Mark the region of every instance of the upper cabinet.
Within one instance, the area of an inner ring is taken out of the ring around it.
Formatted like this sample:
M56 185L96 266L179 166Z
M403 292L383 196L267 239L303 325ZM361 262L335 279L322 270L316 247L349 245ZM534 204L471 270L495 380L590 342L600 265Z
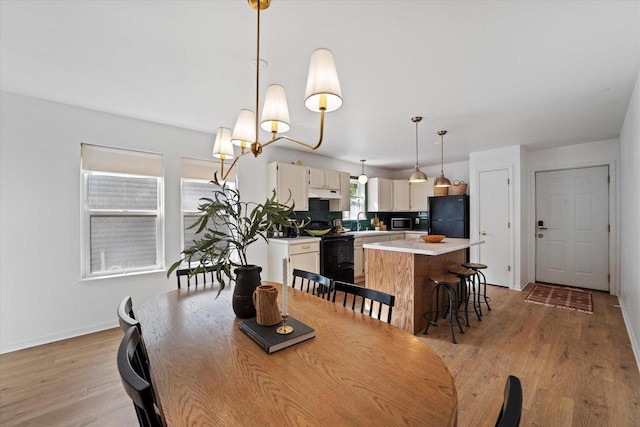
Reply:
M350 174L346 172L339 172L340 188L340 199L332 200L329 201L329 205L330 211L350 211Z
M393 180L393 211L410 211L410 183L405 179L401 180Z
M402 179L403 180L393 180L393 202L392 211L397 212L411 212L428 211L428 197L433 196L433 186L430 182L410 183L406 180Z
M410 183L410 211L428 211L428 197L434 196L434 188L432 182L428 181L427 182L415 183Z
M341 181L340 172L336 171L325 170L313 168L309 168L309 188L315 188L333 190L341 190Z
M272 189L276 189L277 198L279 202L285 203L290 195L291 199L288 204L290 206L291 202L295 203L295 211L309 211L308 194L308 167L293 164L272 162L268 164L267 173L267 193L270 198Z
M393 210L393 181L389 179L379 178L372 178L368 180L367 189L367 197L368 211L373 212L389 212Z

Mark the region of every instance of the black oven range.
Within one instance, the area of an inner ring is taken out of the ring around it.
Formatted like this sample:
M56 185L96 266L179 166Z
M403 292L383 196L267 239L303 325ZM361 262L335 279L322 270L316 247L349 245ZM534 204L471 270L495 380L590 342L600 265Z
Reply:
M321 227L332 228L327 234L320 236L320 274L329 278L350 283L354 283L354 236L349 234L335 232L330 223L322 223L314 221L309 224L312 228L324 229Z

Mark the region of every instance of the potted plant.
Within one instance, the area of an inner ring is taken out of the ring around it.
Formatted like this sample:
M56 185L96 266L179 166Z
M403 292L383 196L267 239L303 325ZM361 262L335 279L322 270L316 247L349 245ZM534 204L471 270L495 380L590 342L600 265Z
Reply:
M244 318L254 317L256 313L252 298L253 292L260 283L261 266L249 264L247 257L247 250L251 244L261 239L267 241L267 232L281 226L289 225L288 217L293 211L293 204L289 207L277 201L275 189L265 203L242 202L239 190L232 188L225 183L219 181L216 173L212 182L212 196L201 198L198 208L201 214L194 224L188 228L197 228L197 238L192 246L184 249L181 259L175 262L167 272L168 278L176 268L185 263L190 266L196 264L189 274L193 275L210 270L214 271L216 278L220 285L219 293L225 286L225 280L236 282L233 294L233 310L237 317Z

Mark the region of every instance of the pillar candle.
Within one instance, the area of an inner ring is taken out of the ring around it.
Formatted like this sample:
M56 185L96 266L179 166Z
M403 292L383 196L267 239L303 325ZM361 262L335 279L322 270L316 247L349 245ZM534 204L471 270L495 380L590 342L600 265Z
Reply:
M287 281L288 277L287 258L283 258L283 272L282 295L282 312L283 316L288 314L287 308L288 298L287 299L288 293L288 288Z

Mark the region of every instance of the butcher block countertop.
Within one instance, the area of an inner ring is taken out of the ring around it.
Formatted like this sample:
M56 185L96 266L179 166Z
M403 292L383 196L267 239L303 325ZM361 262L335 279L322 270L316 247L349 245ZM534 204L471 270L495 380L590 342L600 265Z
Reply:
M435 256L441 255L484 243L484 240L475 240L455 238L446 238L438 243L428 243L419 238L413 239L397 240L385 242L369 243L364 243L363 248L368 249L408 253Z

